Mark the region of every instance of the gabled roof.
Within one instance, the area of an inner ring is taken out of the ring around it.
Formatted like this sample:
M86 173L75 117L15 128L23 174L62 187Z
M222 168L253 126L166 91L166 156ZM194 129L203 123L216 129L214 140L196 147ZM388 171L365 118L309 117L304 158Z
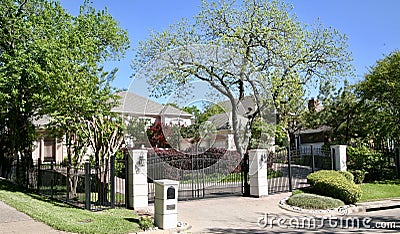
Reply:
M215 126L216 130L232 130L232 125L233 127L232 120L232 112L228 112L228 113L217 114L210 117L207 121L208 122L210 122ZM247 123L248 119L245 117L241 115L238 115L237 117L238 119L240 128L244 127Z
M130 92L123 91L116 94L121 97L120 102L121 104L117 107L112 109L113 112L124 113L132 115L143 116L149 116L151 117L164 115L170 117L175 117L190 118L192 115L179 109L169 105L165 106L162 105L147 98L138 95L134 93Z
M243 98L243 100L239 103L238 108L238 115L243 115L250 113L255 110L255 103L252 97L248 96L247 96ZM230 112L231 112L232 108L231 104L229 100L224 101L217 104L220 105L224 108L225 111ZM252 111L249 110L251 109Z

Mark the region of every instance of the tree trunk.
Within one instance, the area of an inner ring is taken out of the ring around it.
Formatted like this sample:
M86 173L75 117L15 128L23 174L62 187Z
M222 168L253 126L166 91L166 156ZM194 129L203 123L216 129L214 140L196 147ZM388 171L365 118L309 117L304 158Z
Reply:
M77 168L73 168L71 171L69 168L70 172L72 171L72 175L71 173L66 173L69 175L68 182L69 180L69 199L75 199L77 196L77 192L78 180L79 176L78 175L79 169Z

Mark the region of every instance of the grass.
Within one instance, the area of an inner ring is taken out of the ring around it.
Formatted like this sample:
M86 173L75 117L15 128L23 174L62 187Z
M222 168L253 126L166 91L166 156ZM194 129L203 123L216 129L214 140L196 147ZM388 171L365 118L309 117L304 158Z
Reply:
M305 209L330 209L339 207L344 205L343 201L329 197L321 196L313 194L307 193L299 193L292 195L287 201L288 205L299 207Z
M68 205L47 199L26 191L5 180L0 180L0 200L22 212L30 216L34 219L45 223L55 229L69 232L80 233L123 233L136 232L139 230L138 225L139 220L137 215L133 211L125 209L112 209L99 212L94 212L72 207Z
M365 183L360 185L362 190L362 196L360 200L360 202L379 200L400 197L400 180L385 180L387 181L382 181L370 183Z

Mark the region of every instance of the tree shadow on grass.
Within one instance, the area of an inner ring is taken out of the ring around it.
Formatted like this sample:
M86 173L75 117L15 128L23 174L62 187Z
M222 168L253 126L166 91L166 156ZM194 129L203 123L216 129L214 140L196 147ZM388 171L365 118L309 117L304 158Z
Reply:
M66 208L77 208L75 207L61 202L55 199L54 199L36 194L31 190L25 188L19 185L5 179L0 179L0 190L8 191L13 193L20 192L31 197L33 199L44 202L49 203L55 206Z

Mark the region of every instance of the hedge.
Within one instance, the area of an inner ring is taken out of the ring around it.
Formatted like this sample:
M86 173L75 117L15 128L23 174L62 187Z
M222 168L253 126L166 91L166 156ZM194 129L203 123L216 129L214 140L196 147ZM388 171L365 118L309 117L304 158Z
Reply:
M313 194L305 193L299 193L294 195L293 195L287 200L287 204L305 209L330 209L339 207L344 205L343 201L334 198L323 196Z
M310 184L313 192L319 195L328 196L342 200L345 204L353 204L360 200L361 196L361 191L360 187L355 184L354 181L351 181L344 176L343 174L337 171L329 170L322 170L311 174L307 176L308 183Z

